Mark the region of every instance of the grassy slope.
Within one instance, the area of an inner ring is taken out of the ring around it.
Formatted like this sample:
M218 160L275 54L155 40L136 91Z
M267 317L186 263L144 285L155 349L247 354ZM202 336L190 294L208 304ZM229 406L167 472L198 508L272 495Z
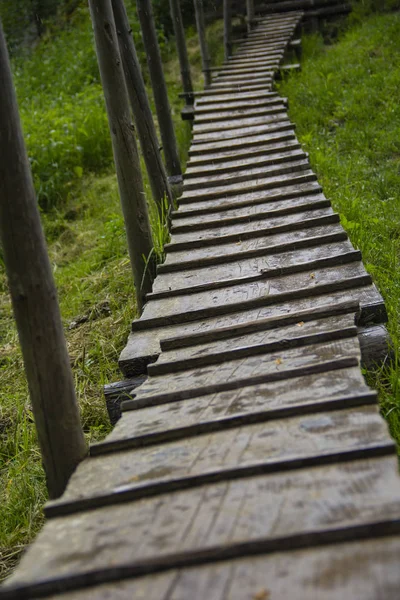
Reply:
M398 100L400 85L400 72L398 58L400 51L400 14L371 15L362 22L349 27L334 46L324 46L319 35L304 38L305 55L302 64L302 72L281 84L280 92L289 98L290 116L297 126L297 134L303 146L310 154L311 163L326 194L340 214L342 222L354 245L362 251L364 262L384 297L389 315L389 330L393 340L396 357L393 367L386 366L376 374L368 374L369 382L379 388L383 415L388 417L392 433L400 443L399 315L400 301L400 274L399 265L400 243L400 107Z
M14 63L14 72L23 123L41 205L46 211L43 216L61 307L85 431L89 439L99 439L109 431L109 424L102 391L103 384L120 379L117 362L136 310L116 181L111 161L111 150L102 94L99 82L87 8L81 7L60 29L56 24L31 57ZM33 538L42 523L42 506L47 497L19 346L0 255L0 579L4 578L12 568L25 544ZM173 46L162 41L166 76L181 154L184 163L190 137L190 127L180 119L181 104L177 96L180 90L178 64ZM200 58L196 36L190 35L188 45L193 65L193 76L197 88L201 83ZM221 27L217 22L209 32L215 60L221 60L214 52L221 47ZM83 315L88 320L74 327ZM145 180L148 198L150 198L149 185ZM156 242L162 237L156 231ZM154 231L158 224L153 217Z

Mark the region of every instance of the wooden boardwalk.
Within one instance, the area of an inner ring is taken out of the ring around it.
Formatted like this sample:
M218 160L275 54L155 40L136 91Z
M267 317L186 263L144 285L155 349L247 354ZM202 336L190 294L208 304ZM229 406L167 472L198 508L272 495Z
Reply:
M179 211L173 214L172 239L141 318L133 323L129 342L120 359L126 375L142 374L148 365L148 379L123 403L124 414L108 439L91 447L91 457L79 466L62 498L47 505L48 522L10 580L1 589L0 598L18 599L44 597L68 600L120 599L177 600L361 600L398 600L400 577L397 560L400 550L400 490L395 449L376 405L376 394L366 386L360 370L359 328L385 322L384 304L320 187L295 136L285 101L272 91L273 77L302 14L292 12L266 17L215 77L213 84L196 102L193 142Z

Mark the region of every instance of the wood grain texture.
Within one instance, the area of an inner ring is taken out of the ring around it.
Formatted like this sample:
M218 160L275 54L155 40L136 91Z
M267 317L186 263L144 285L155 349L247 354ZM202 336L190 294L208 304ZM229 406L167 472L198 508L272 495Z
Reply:
M397 557L400 551L400 542L396 536L380 539L342 543L336 545L251 558L177 570L146 577L141 577L56 596L61 600L108 600L111 596L117 600L129 600L136 598L151 598L155 600L185 600L189 597L194 600L209 598L213 600L236 600L264 598L290 598L296 590L296 600L360 600L398 600L398 568ZM49 600L56 600L54 595Z
M157 560L165 558L171 566L190 565L189 556L199 564L219 553L219 559L232 556L237 552L268 552L323 543L327 540L347 541L349 536L378 535L379 528L388 534L399 532L400 504L400 485L396 470L396 458L372 459L260 477L247 478L245 487L240 480L205 486L199 490L190 490L115 506L52 520L46 524L36 540L35 552L28 552L22 560L19 570L9 581L9 585L34 579L41 581L47 576L55 577L102 572L103 578L99 581L107 581L107 571L118 565L152 565L155 572L166 562ZM99 523L107 523L100 537L97 533ZM132 545L132 534L138 542Z
M47 504L47 515L52 517L72 511L88 509L92 498L92 507L108 502L115 504L159 493L203 485L212 481L225 481L244 478L257 474L268 474L274 471L293 470L333 461L338 462L383 452L393 453L393 444L388 441L387 428L376 407L367 406L348 410L333 411L325 415L318 414L296 417L237 427L140 449L119 451L117 465L113 454L88 458L72 478L62 499Z

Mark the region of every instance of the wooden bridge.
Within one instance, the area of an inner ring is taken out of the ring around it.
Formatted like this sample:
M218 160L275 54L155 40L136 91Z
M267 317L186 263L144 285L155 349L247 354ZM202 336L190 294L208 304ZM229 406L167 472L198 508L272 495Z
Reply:
M368 388L361 373L359 334L369 337L387 318L383 302L324 194L295 135L285 100L272 90L273 78L302 18L302 12L292 11L265 16L216 74L210 87L196 97L192 144L179 210L172 213L172 239L140 318L132 324L132 334L119 362L128 378L148 371L148 379L133 391L128 379L122 417L106 440L91 447L91 456L80 464L62 496L46 505L47 523L13 575L1 589L0 599L61 598L68 600L118 599L181 600L268 600L292 598L299 600L397 600L399 594L400 490L395 449L377 407L376 393Z

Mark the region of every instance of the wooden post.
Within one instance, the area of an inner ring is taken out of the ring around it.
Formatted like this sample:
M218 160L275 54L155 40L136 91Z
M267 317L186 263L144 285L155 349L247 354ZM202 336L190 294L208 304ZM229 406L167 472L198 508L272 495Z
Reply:
M151 274L145 264L145 260L150 258L153 245L139 158L131 116L123 68L113 14L111 0L89 0L90 8L94 31L96 50L104 93L118 181L119 190L126 228L129 252L139 308L143 306L145 293L151 290Z
M254 0L246 0L247 12L247 27L249 33L253 27L254 15Z
M182 180L182 174L174 129L171 114L166 85L163 71L161 58L150 0L137 0L137 10L142 32L143 41L145 48L157 113L168 175L170 176L170 182L179 184Z
M0 24L0 235L11 297L21 345L33 412L38 435L50 498L57 498L62 494L70 476L87 451L79 414L57 298L57 294L41 225L31 173L22 133L17 104L3 31Z
M206 37L206 33L203 0L194 0L195 13L197 29L199 40L200 49L202 61L202 65L204 77L204 82L206 87L211 84L210 59Z
M228 60L231 55L231 45L232 23L232 19L231 0L223 0L223 7L224 29L224 46L225 60Z
M182 20L180 5L180 0L170 0L170 7L174 30L178 56L180 65L181 77L183 89L185 96L186 103L190 105L194 104L193 88L192 84L189 61L188 58L186 44L185 33Z
M167 176L161 156L160 147L158 140L151 110L136 51L125 7L124 0L112 0L112 4L119 43L120 50L123 62L129 98L147 170L154 199L158 206L160 215L162 214L164 198L167 198L169 207L172 203L172 198Z

